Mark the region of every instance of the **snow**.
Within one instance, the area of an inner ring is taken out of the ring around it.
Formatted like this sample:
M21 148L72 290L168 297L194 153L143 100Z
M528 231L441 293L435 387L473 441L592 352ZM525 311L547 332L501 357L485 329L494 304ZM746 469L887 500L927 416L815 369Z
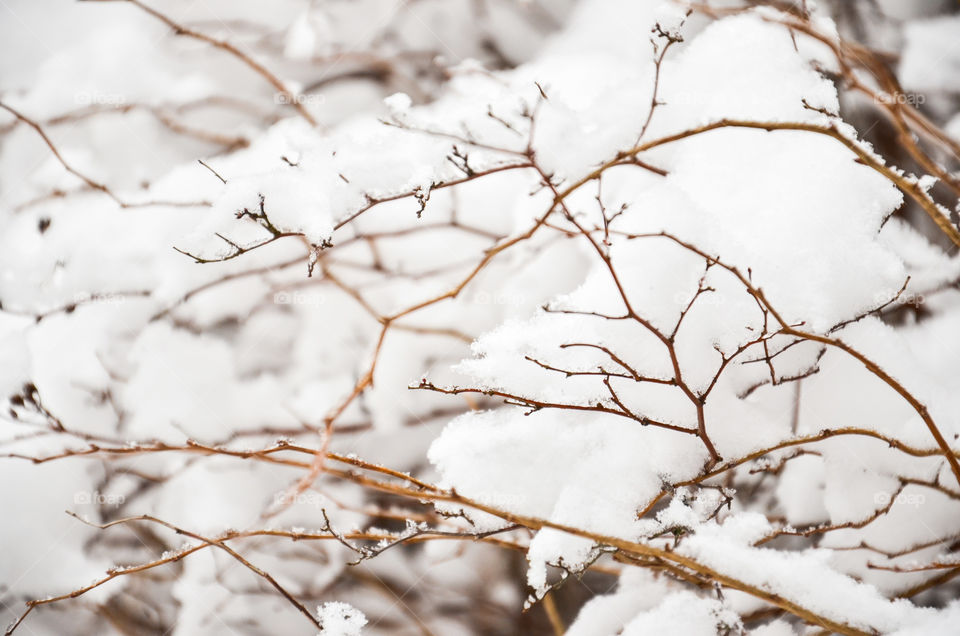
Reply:
M933 610L918 608L904 599L890 601L870 585L860 583L829 568L829 553L825 551L788 552L750 547L748 542L757 539L766 529L767 520L758 514L745 514L721 526L705 525L682 544L681 553L717 570L731 573L740 580L799 604L830 619L861 629L888 633L918 621L929 620Z
M341 602L327 602L318 607L318 617L322 627L321 633L325 636L360 636L363 628L367 623L366 617L360 612L348 604Z
M615 633L622 629L626 623L640 612L647 611L657 606L667 593L658 585L652 573L641 569L628 569L621 574L618 580L617 589L611 593L594 597L583 606L576 619L569 627L567 631L568 636L604 636Z
M30 25L66 31L53 48L2 80L3 101L41 120L66 161L128 202L163 203L125 207L67 171L33 129L2 114L0 226L0 444L4 453L43 457L100 446L118 451L44 463L0 457L1 544L0 605L67 592L110 569L123 576L85 599L104 605L129 597L150 606L178 633L224 633L235 624L278 633L315 633L297 612L221 550L203 550L168 565L174 582L137 576L124 567L182 554L184 538L157 526L155 541L132 542L131 521L101 532L61 513L66 508L95 523L147 513L206 536L271 528L318 536L235 538L229 544L295 595L338 598L316 609L323 634L343 635L416 627L412 612L435 634L510 633L524 602L535 604L564 576L605 583L582 607L560 607L573 636L742 633L785 636L803 628L790 612L761 626L745 617L768 608L771 594L809 614L880 634L950 633L960 611L948 582L932 595L896 599L934 574L892 570L956 559L957 486L922 415L928 413L949 445L960 439L960 256L915 217L912 202L834 136L886 165L887 145L869 146L842 81L826 47L776 23L785 15L769 8L714 19L676 3L599 0L564 2L278 3L267 12L252 3L170 1L164 12L235 44L302 96L320 125L312 126L275 95L275 87L225 50L180 36L128 3L105 3L75 28L14 2ZM927 3L903 14L903 54L896 72L906 90L932 93L926 116L941 123L955 112L957 20ZM643 568L602 541L656 554L722 585L695 589L660 568ZM41 634L80 614L92 634L107 628L79 601L61 614L38 607L28 620ZM384 533L356 546L388 550L353 570L354 553L328 534ZM836 3L807 4L818 31L848 35L849 24L829 18ZM902 25L865 23L873 49L889 50ZM924 175L903 177L939 202L949 180ZM357 461L350 467L292 447L326 450ZM760 122L689 134L724 119ZM381 590L409 590L407 613ZM777 330L787 325L816 336L804 344ZM109 112L72 119L78 106L109 106ZM193 128L240 141L224 143L190 134ZM657 70L663 31L675 39ZM770 537L815 527L811 538ZM794 123L832 133L776 129ZM176 132L157 113L190 126ZM416 479L445 490L417 490Z
M719 601L702 598L688 592L681 592L667 597L653 609L640 613L627 624L622 632L626 636L640 636L653 633L679 633L695 635L714 634L725 629L734 630L740 627L739 617L733 612L725 611Z
M405 93L399 92L391 95L384 99L384 103L393 114L399 114L408 111L412 104L410 96Z

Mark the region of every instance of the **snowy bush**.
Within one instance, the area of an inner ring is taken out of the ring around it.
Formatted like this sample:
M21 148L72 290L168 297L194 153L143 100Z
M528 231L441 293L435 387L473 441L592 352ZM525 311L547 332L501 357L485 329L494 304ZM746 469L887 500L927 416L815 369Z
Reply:
M944 2L664 2L660 0L245 2L16 0L5 7L3 77L0 81L0 393L6 401L0 435L0 604L11 634L694 634L950 634L960 622L960 256L960 135L957 18Z

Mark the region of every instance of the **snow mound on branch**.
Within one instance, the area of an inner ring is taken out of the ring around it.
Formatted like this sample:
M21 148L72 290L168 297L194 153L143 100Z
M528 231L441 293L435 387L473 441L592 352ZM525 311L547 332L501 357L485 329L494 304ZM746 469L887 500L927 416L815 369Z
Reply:
M463 175L447 160L451 143L425 134L384 125L366 118L359 118L326 136L320 136L300 122L285 121L278 124L249 148L216 161L216 171L227 180L201 225L184 237L181 244L192 250L203 251L212 257L228 253L231 248L223 243L214 244L218 252L211 251L211 237L216 231L242 246L254 244L270 237L246 217L238 218L236 213L245 209L259 214L261 197L268 220L281 232L301 234L315 246L331 239L336 224L377 200L416 190L428 197L433 183Z
M789 552L755 547L749 545L770 529L769 522L761 514L745 513L736 518L730 518L724 525L706 524L681 544L677 552L694 558L700 563L829 618L862 630L889 633L901 627L929 619L935 614L934 610L916 607L906 599L889 600L873 586L860 583L834 570L829 564L830 552L824 551Z
M701 597L689 592L681 592L668 596L655 608L639 614L629 622L621 633L625 636L642 636L649 634L675 633L696 636L709 636L729 630L734 631L741 627L739 617L735 612L725 609L720 601Z
M633 521L636 508L658 492L664 479L682 479L696 473L704 460L702 450L692 442L680 445L670 431L643 430L634 422L608 415L585 416L565 410L538 412L524 417L507 408L489 412L463 415L452 422L431 448L429 457L445 477L463 495L504 510L550 519L559 523L578 524L585 529L629 538L637 531ZM623 454L640 447L650 453L651 461L625 463ZM498 471L482 470L479 465L497 457ZM532 440L539 440L536 453L530 452Z
M798 53L788 31L765 21L755 14L746 14L715 22L691 40L676 59L667 61L662 71L661 99L667 104L663 113L657 113L652 130L658 136L668 128L695 126L726 118L762 121L821 121L824 116L811 108L836 112L839 106L837 92L833 85L810 67L806 58ZM656 123L661 114L665 118L660 124Z

